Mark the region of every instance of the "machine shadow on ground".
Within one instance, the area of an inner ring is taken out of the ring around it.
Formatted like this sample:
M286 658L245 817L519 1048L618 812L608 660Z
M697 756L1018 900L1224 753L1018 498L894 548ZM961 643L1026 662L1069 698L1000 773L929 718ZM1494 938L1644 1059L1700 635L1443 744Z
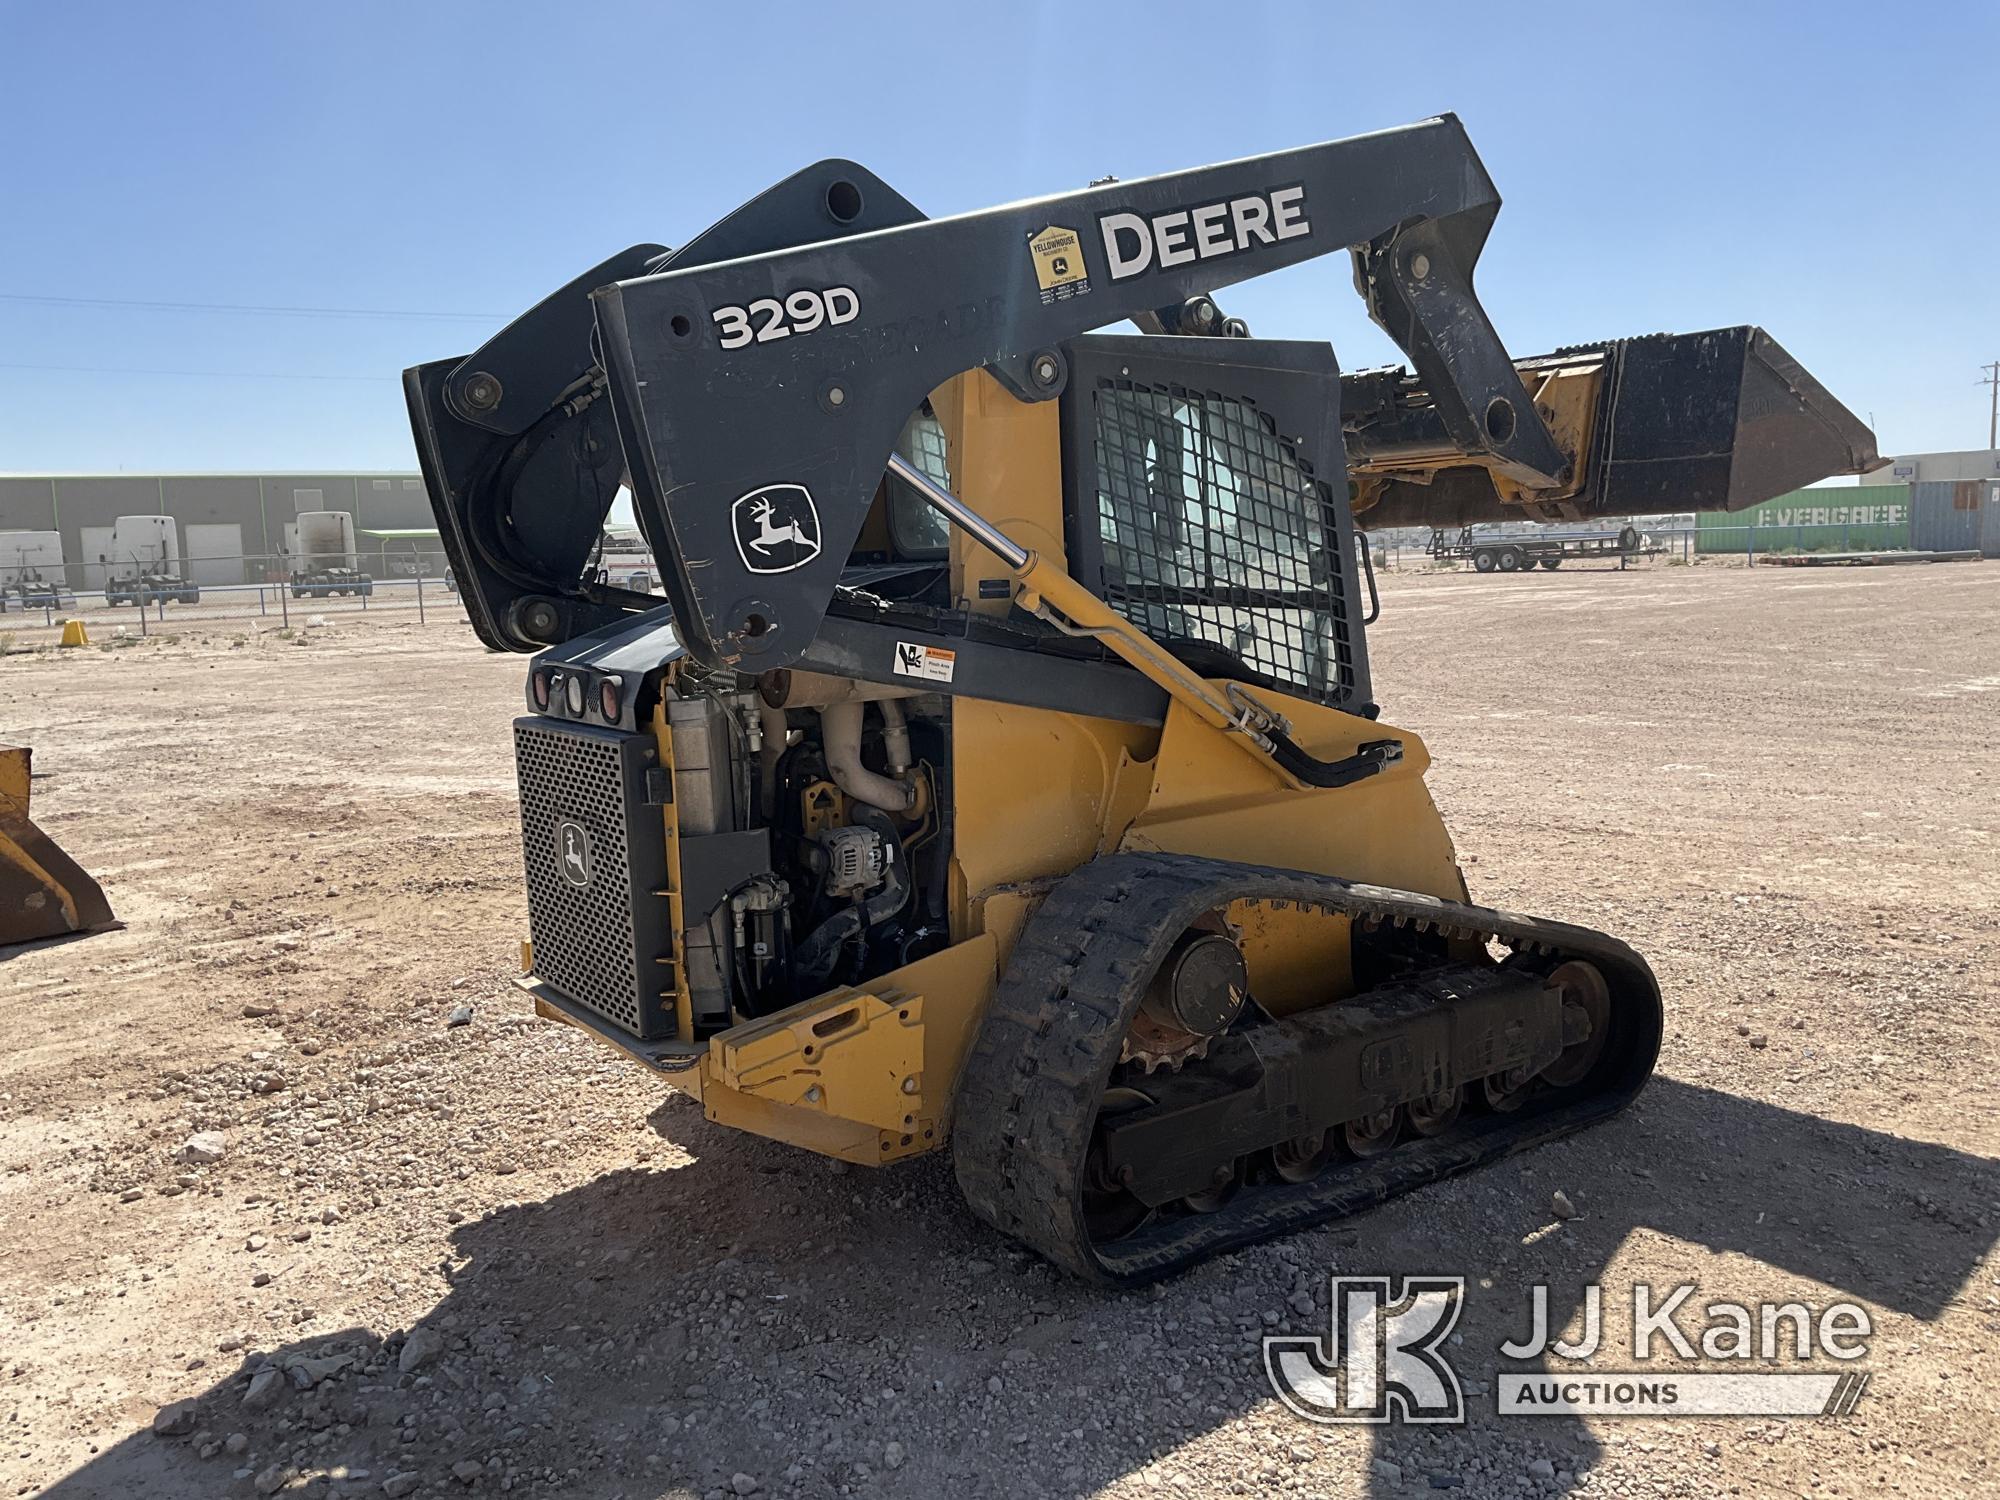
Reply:
M372 1476L347 1492L377 1494L388 1472L420 1468L430 1495L464 1491L448 1474L454 1460L511 1445L531 1468L584 1471L562 1493L588 1497L704 1493L739 1470L762 1476L766 1495L931 1494L1085 1496L1274 1400L1262 1373L1253 1301L1201 1339L1185 1336L1197 1306L1223 1306L1247 1269L1270 1281L1272 1246L1199 1268L1156 1291L1111 1295L1062 1280L1004 1248L952 1202L947 1164L829 1179L825 1164L769 1143L723 1133L681 1104L662 1108L654 1122L697 1158L677 1171L620 1171L550 1199L494 1212L453 1232L452 1288L423 1322L459 1334L519 1319L520 1374L549 1373L549 1394L523 1411L482 1412L482 1386L439 1378L424 1392L355 1393L354 1401L395 1404L438 1391L461 1444L400 1447L381 1420L326 1448L320 1461L366 1463ZM2000 1234L1981 1214L2000 1196L2000 1163L1661 1078L1618 1121L1353 1221L1295 1240L1300 1265L1351 1274L1419 1271L1494 1277L1496 1292L1470 1294L1454 1362L1467 1380L1490 1381L1499 1342L1523 1333L1528 1283L1548 1282L1558 1326L1632 1233L1649 1231L1754 1262L1744 1286L1704 1276L1704 1293L1858 1299L1921 1321L1938 1319ZM1470 1431L1393 1428L1336 1437L1366 1477L1312 1484L1311 1491L1409 1494L1496 1438L1528 1443L1571 1474L1603 1456L1583 1423L1559 1418L1495 1419L1490 1396L1473 1397ZM224 1456L201 1461L186 1443L136 1432L41 1492L52 1500L249 1493ZM897 1471L846 1472L860 1445L785 1482L786 1465L821 1454L812 1434L839 1390L842 1420L906 1442L911 1456ZM740 1289L748 1310L704 1347L657 1288L692 1284ZM1524 1245L1522 1181L1545 1201L1554 1175L1581 1185L1582 1216ZM198 1427L220 1435L246 1427L241 1370L201 1395ZM388 1331L352 1329L264 1352L279 1361L339 1344L379 1350ZM989 1402L986 1381L1012 1347L1031 1350L1029 1370ZM863 1403L894 1368L904 1407L892 1419ZM1091 1411L1118 1414L1101 1440L1072 1437ZM700 1425L661 1438L661 1420L695 1404ZM1405 1471L1397 1484L1365 1464L1369 1445ZM1184 1331L1127 1353L1165 1315ZM1288 1448L1330 1441L1301 1422ZM527 1429L513 1445L489 1434L503 1424ZM962 1267L976 1256L994 1264L966 1281ZM1483 1494L1483 1476L1467 1475L1461 1493ZM1314 1319L1288 1317L1286 1332L1308 1332ZM759 1305L790 1310L760 1322Z

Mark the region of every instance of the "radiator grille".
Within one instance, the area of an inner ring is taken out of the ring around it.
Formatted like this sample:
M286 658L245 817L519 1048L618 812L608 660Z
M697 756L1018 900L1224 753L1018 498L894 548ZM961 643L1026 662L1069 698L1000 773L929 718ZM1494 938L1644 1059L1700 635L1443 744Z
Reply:
M657 1033L663 1023L653 949L667 934L640 934L634 913L656 903L648 888L662 883L659 871L647 879L649 859L634 868L634 832L644 854L660 840L636 820L649 817L657 828L661 814L635 795L643 770L633 754L640 738L524 718L514 724L524 855L536 975L570 998L645 1039ZM574 859L565 857L581 845L587 878L579 882Z
M1162 644L1193 643L1232 656L1251 676L1326 703L1341 704L1356 691L1354 627L1343 590L1338 520L1327 487L1314 478L1272 420L1252 402L1183 386L1103 379L1093 389L1094 495L1104 598Z

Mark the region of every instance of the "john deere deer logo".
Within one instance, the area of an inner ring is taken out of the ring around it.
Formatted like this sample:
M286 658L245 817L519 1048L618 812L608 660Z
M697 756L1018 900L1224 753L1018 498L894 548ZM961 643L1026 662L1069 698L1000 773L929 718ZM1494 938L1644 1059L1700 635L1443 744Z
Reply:
M577 888L588 887L592 878L591 847L588 830L576 821L559 820L556 827L559 867L565 880Z
M802 485L778 484L761 487L738 498L731 509L735 545L747 571L762 574L781 573L805 566L820 554L821 546L820 521L811 495Z

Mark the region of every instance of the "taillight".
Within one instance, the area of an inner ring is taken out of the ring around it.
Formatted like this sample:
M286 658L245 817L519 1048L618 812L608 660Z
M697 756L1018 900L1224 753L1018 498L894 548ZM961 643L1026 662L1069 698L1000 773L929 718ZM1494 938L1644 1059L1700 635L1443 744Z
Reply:
M546 712L550 702L550 684L547 672L540 670L531 673L531 697L537 711Z
M601 679L599 689L599 707L602 718L608 723L616 723L620 718L622 678L615 676L607 676Z
M565 683L565 702L571 717L580 718L584 713L586 698L586 690L582 676L576 673L572 673L567 676Z

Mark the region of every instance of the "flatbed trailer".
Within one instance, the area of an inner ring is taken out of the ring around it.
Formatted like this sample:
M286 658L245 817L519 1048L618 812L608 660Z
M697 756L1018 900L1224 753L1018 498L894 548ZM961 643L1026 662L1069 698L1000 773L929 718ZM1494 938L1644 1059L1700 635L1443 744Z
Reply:
M1616 532L1573 533L1556 536L1523 535L1478 537L1470 527L1461 529L1455 539L1443 530L1433 531L1426 551L1439 561L1470 561L1477 572L1521 572L1538 566L1552 571L1568 560L1616 560L1622 569L1631 558L1664 554L1665 546L1649 545L1635 527L1627 526Z

